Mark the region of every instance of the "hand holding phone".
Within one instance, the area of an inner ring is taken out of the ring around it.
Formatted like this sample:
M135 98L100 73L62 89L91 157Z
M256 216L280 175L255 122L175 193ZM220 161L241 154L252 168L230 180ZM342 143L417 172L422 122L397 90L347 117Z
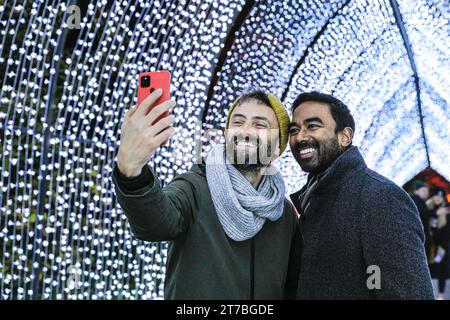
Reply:
M138 99L140 103L138 105L126 112L122 126L122 130L119 149L117 157L117 164L121 173L128 177L133 177L139 175L142 169L160 146L168 141L174 132L174 128L170 126L174 123L175 119L169 112L175 105L174 101L169 99L168 95L169 91L166 80L157 81L152 85L148 85L148 80L143 80L144 75L139 76L139 88ZM143 87L141 79L145 82ZM158 86L164 86L163 88L158 88Z
M156 106L170 99L170 72L165 70L161 71L151 72L146 72L139 74L138 83L138 106L152 93L157 89L161 89L162 93L161 97L157 100L154 106ZM166 112L154 121L157 122L161 119L170 115ZM162 146L167 144L169 140L165 140L161 145Z

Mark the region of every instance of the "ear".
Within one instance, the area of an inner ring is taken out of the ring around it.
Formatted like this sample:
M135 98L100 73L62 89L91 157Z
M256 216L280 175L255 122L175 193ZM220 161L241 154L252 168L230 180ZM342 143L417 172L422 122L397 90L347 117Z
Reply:
M273 159L275 159L279 157L281 153L281 150L278 143L277 146L274 152L274 156Z
M342 131L338 133L338 137L341 147L345 148L351 145L353 137L353 130L349 127L345 127Z
M279 145L279 141L277 140L273 143L275 144L272 150L273 150L270 156L270 162L274 161L280 156L281 152L280 146Z
M275 146L271 147L272 150L271 161L273 161L279 157L281 153L281 151L279 139L279 133L277 129L276 134L273 134L273 129L270 129L267 137L268 138L267 142L274 145Z

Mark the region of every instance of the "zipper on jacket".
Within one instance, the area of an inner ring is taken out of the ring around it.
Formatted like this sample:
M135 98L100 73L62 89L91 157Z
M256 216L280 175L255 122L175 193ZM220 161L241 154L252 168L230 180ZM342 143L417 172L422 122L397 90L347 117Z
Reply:
M254 266L255 254L255 243L254 236L251 240L251 247L250 266L250 276L251 274L250 281L251 281L250 286L250 299L253 300L254 300L254 278L255 274L254 270L255 264Z

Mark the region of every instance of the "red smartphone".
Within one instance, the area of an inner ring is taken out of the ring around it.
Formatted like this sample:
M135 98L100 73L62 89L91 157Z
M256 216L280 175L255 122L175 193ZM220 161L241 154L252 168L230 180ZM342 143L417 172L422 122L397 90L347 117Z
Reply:
M140 73L138 80L138 105L140 105L154 90L159 89L163 90L161 97L157 100L154 106L156 106L170 99L170 71L165 71L148 72ZM160 119L169 115L169 113L167 112L160 117L155 121L157 121Z
M140 73L138 79L138 105L140 105L154 90L158 89L162 89L162 95L156 102L153 106L154 107L170 99L170 76L171 76L169 71L163 70L164 71L148 72ZM167 111L156 119L154 123L158 122L162 118L169 116L169 112ZM163 142L163 145L167 144L168 140Z

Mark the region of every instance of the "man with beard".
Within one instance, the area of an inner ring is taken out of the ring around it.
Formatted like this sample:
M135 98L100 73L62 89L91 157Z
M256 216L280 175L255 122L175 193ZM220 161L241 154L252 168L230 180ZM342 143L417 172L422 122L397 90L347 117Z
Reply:
M351 144L356 124L347 106L333 96L316 92L299 94L293 105L293 114L290 129L290 146L295 159L303 170L309 173L306 186L290 196L300 215L300 227L303 240L297 298L302 299L435 299L424 250L424 233L417 209L408 194L390 180L367 168L359 149Z
M165 188L161 188L157 177L147 165L149 159L160 145L174 133L170 126L174 120L172 116L153 123L160 115L175 105L173 101L166 102L150 110L162 93L156 90L149 98L126 114L122 130L121 141L113 176L117 198L129 222L135 238L146 241L170 241L166 268L165 299L279 299L295 297L298 272L288 272L290 255L298 254L297 247L290 247L297 243L297 218L294 208L285 197L285 187L280 172L270 163L286 149L288 137L289 116L279 100L273 96L260 91L252 92L237 99L229 110L226 126L226 144L214 146L207 156L205 164L196 164L187 172L176 177Z

